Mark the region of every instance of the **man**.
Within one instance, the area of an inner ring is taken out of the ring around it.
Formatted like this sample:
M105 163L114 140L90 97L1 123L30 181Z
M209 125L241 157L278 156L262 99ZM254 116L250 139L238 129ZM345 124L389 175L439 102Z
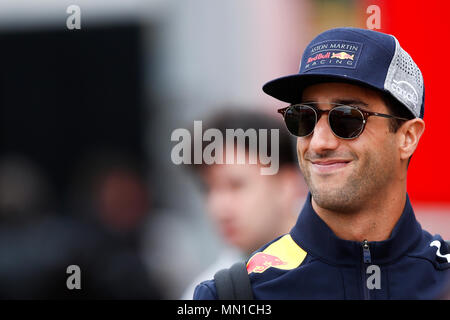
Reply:
M402 49L395 37L378 32L353 28L336 28L318 35L307 47L303 55L299 73L271 81L262 88L265 92L292 105L281 110L289 131L298 137L297 150L299 164L310 192L295 226L289 233L263 246L246 262L254 299L432 299L444 297L450 271L450 251L440 235L433 236L423 230L416 220L406 189L407 168L424 130L424 86L421 72L409 55ZM218 299L214 281L207 281L197 286L195 299Z
M259 130L267 130L267 142L270 143L272 130L277 130L279 137L279 152L271 154L271 158L279 161L279 168L276 175L261 175L261 169L264 165L259 161L255 164L245 163L198 165L194 166L198 178L205 193L208 217L216 228L227 247L224 251L220 253L217 260L196 278L183 294L182 299L192 299L195 287L200 281L211 279L217 270L228 267L235 262L248 258L250 254L272 239L288 232L295 224L297 218L299 201L304 201L307 191L296 163L294 144L283 124L277 119L259 112L239 110L230 110L220 112L206 122L204 130L213 129L219 130L225 138L227 129L236 132L240 129L249 135L254 131L257 147L266 141L258 134ZM241 153L244 160L258 155L258 150L250 148L248 138L244 147L237 149L237 143L230 143L226 140L224 146L225 152Z

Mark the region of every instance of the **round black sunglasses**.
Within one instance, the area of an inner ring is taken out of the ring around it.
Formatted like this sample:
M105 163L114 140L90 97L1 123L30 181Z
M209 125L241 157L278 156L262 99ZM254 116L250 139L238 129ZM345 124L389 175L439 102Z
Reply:
M365 127L367 120L370 116L377 116L387 118L392 118L406 121L411 120L391 115L363 110L358 107L335 103L329 103L335 107L328 110L321 110L314 106L317 102L308 102L311 104L295 104L278 110L278 113L282 114L289 132L298 137L306 137L313 133L316 124L319 120L322 114L328 114L328 122L333 133L337 137L343 139L354 139L361 135Z

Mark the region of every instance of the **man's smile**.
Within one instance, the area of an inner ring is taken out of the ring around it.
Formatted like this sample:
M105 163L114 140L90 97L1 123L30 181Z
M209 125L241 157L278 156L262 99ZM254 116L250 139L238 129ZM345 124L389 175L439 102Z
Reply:
M311 161L311 167L313 172L317 174L328 174L333 173L339 170L348 166L348 164L353 160L341 159L320 159L322 160L317 160Z

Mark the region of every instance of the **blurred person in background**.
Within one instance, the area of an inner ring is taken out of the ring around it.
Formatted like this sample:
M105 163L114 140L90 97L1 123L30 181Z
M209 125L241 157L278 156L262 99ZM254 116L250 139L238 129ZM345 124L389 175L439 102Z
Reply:
M271 175L265 175L261 174L262 163L251 164L247 161L243 164L207 164L193 165L194 171L205 195L208 216L227 246L219 255L217 259L192 281L183 294L182 299L192 299L196 284L204 280L210 279L218 270L229 267L235 262L247 259L252 252L271 239L288 232L293 226L297 218L297 212L307 192L306 186L297 165L293 142L282 122L261 112L235 108L231 110L227 109L205 121L203 130L218 129L225 138L227 129L242 129L245 133L249 129L254 129L257 133L261 129L267 129L269 134L273 128L279 131L279 166L278 173ZM236 148L234 141L230 147L224 137L223 151L233 147L235 153L243 153L243 158L250 159L250 152L259 152L248 147L250 140L246 139L245 150ZM270 137L268 134L268 151L273 153L270 142ZM256 135L259 147L261 135ZM207 146L204 142L203 149Z
M66 258L66 232L61 232L63 227L55 218L53 192L47 177L38 165L23 155L14 154L6 154L0 160L0 299L42 299L55 297L55 287L59 281L65 285L65 267L58 270L58 266L68 266Z
M92 155L87 157L77 172L75 179L71 209L84 239L80 243L83 250L79 257L81 262L89 272L89 276L92 281L90 298L111 299L161 299L164 295L161 288L156 285L153 277L145 266L142 256L141 228L145 220L148 219L151 206L150 199L150 189L144 180L144 174L137 163L126 154L115 152L96 152Z
M49 182L46 177L37 165L25 157L18 155L5 155L0 160L0 219L5 224L13 224L17 222L23 223L32 221L36 219L49 214L52 209L52 194Z
M136 167L126 157L109 154L99 160L89 159L78 173L78 182L74 190L69 212L53 212L52 207L52 193L48 181L37 165L23 157L4 157L0 161L0 299L158 299L163 297L162 291L156 287L140 256L139 226L149 213L150 205L148 189ZM79 266L81 273L79 290L69 290L67 286L68 273L67 268L72 265Z

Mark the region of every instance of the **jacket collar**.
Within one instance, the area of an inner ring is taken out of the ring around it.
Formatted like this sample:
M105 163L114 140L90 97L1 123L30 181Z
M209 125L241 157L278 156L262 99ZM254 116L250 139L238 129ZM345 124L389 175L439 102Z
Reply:
M328 226L317 214L312 207L311 202L311 194L309 193L303 208L300 214L296 224L290 233L293 239L306 251L314 256L331 264L346 265L354 265L362 261L363 257L363 247L361 242L345 240L338 238ZM406 201L403 212L400 218L397 222L389 238L383 241L369 242L369 247L372 264L384 264L397 259L415 246L420 240L422 233L421 225L416 220L408 195L406 195Z

